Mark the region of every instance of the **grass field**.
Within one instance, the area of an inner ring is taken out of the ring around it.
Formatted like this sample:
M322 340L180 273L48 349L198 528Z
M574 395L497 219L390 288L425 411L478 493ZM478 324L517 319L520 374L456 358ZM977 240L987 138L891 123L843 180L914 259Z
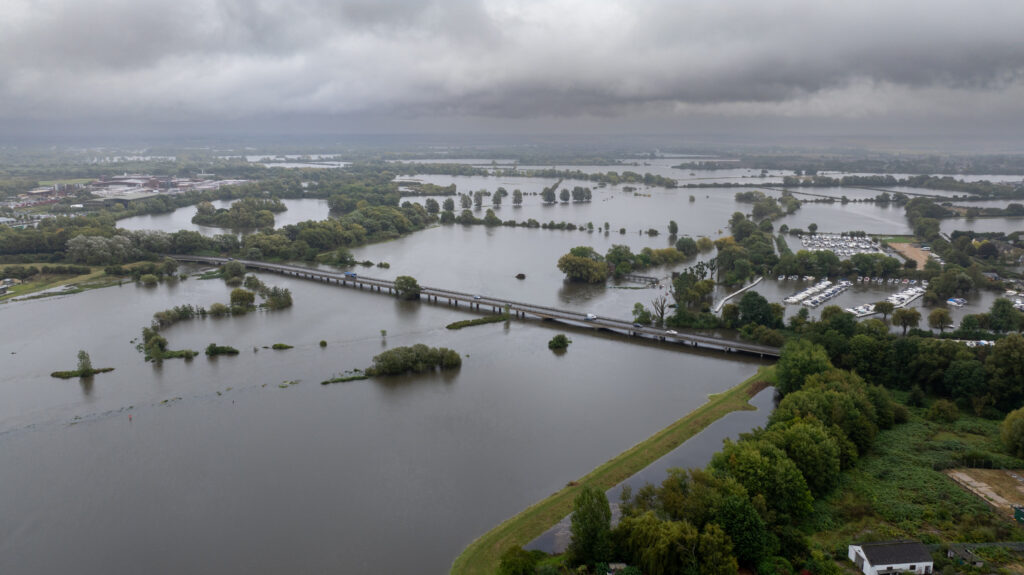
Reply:
M585 476L499 525L470 544L455 560L450 572L454 574L490 575L497 571L501 555L509 548L524 545L544 532L571 512L574 498L582 486L592 486L605 491L615 486L669 452L729 412L754 409L747 401L767 385L775 384L774 366L760 368L756 374L729 391L711 396L708 402L676 422L597 468Z

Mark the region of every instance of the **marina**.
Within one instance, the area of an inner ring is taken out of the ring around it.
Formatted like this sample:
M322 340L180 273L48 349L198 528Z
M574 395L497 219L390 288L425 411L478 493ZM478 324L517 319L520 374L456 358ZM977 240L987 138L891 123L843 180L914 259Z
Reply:
M813 286L784 299L787 304L800 304L810 307L816 307L840 294L854 284L847 280L841 280L836 284L828 280L823 280Z
M884 253L880 246L869 237L850 237L840 234L815 234L801 236L800 241L806 251L832 251L841 259L847 259L853 255L865 253Z

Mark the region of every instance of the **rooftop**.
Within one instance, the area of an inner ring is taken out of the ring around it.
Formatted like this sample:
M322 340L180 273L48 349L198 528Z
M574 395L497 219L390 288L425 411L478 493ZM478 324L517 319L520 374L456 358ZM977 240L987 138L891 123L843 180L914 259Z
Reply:
M913 564L931 562L932 558L926 547L922 543L915 541L887 541L889 542L866 543L860 545L866 557L872 565L882 565Z

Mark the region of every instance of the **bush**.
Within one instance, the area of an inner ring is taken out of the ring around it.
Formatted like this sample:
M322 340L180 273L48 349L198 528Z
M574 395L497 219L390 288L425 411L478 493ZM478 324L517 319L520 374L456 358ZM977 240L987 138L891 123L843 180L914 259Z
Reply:
M1016 457L1024 457L1024 408L1020 408L1009 413L1000 426L1000 435L1005 448L1010 453Z
M144 274L140 276L139 280L143 285L150 286L155 286L158 282L158 277L153 274Z
M321 340L319 343L320 347L322 348L327 347L327 343L326 340Z
M955 404L950 401L943 399L939 399L934 402L928 412L929 419L948 423L954 423L959 417L959 411Z
M397 347L379 354L373 358L373 365L364 371L368 376L385 375L398 375L411 372L418 373L429 371L439 368L443 370L461 367L461 356L453 350L446 348L432 348L422 344L418 344L411 346Z
M534 575L539 558L535 552L527 551L517 546L509 549L501 556L498 572L499 575Z
M283 350L292 349L294 346L283 343L276 343L272 345L272 349L277 350Z
M236 355L240 352L233 347L227 346L220 346L214 343L210 343L205 350L205 354L210 357L221 355Z
M894 416L894 424L901 424L909 422L909 410L903 405L898 404L894 406L893 416Z
M548 343L548 348L553 351L566 351L571 341L565 334L556 334Z

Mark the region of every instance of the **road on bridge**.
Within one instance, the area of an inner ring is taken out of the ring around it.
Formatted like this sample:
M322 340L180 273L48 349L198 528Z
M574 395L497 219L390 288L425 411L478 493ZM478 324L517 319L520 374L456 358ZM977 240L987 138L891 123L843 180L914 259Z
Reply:
M529 316L577 323L590 327L661 340L684 343L694 347L702 347L723 350L729 352L741 352L762 357L779 357L780 348L711 336L665 330L636 324L631 321L521 302L495 297L421 285L421 297L436 303L446 300L448 304L457 306L461 302L468 304L471 309L491 308L495 313L508 309L510 313L522 318ZM180 261L222 265L230 261L236 261L251 269L282 274L345 286L374 289L379 292L398 293L392 280L372 278L351 272L343 273L286 264L279 264L253 260L186 255L168 255L167 257Z

